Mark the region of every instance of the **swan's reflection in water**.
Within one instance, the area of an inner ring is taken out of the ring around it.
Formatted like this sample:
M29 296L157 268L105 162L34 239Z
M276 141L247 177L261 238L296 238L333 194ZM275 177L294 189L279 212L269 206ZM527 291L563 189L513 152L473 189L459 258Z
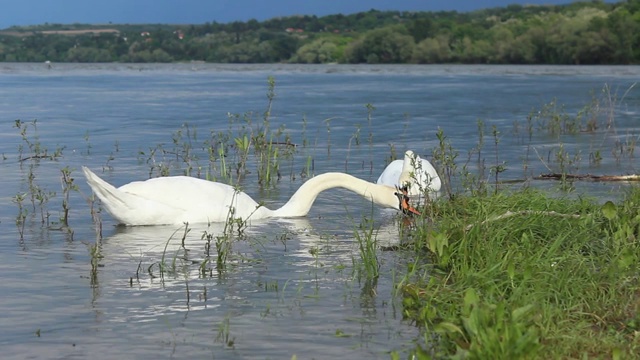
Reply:
M319 248L327 250L326 254L333 254L330 260L351 260L352 250L357 250L353 232L368 230L360 228L362 223L353 222L344 229L344 219L318 218L320 219L292 218L256 221L239 231L235 228L230 230L224 223L198 224L187 224L180 226L146 226L130 227L116 226L111 233L106 233L102 245L102 249L106 264L121 262L147 262L172 261L178 256L195 264L203 261L208 257L216 257L215 239L223 238L233 242L233 251L243 254L245 260L260 259L266 250L278 252L280 256L291 256L300 258L300 265L310 265L303 260L316 257L314 252ZM379 246L387 247L396 244L400 241L400 231L397 220L393 216L395 211L383 212L382 219L378 219L381 226L376 223L363 225L373 227L373 234ZM211 241L210 248L207 254L207 239ZM259 254L251 254L255 249Z
M218 336L226 321L243 357L263 358L268 354L284 355L302 351L341 358L336 341L351 341L354 347L352 356L363 356L363 348L374 348L378 351L388 350L389 339L409 339L416 336L417 329L401 322L401 316L390 305L393 301L393 284L389 275L380 278L373 293L354 278L353 260L359 261L358 247L353 236L360 222L334 216L254 222L239 237L236 231L232 237L233 245L224 271L218 272L216 268L217 253L214 245L207 257L204 235L220 236L225 233L224 224L206 224L190 225L183 242L184 226L118 227L107 231L101 245L101 264L96 282L93 303L98 321L107 323L120 334L144 344L166 342L168 337L206 348L219 349ZM374 224L379 246L399 242L399 229L393 213L376 214ZM395 262L394 252L378 252L388 275ZM354 336L348 340L335 338L336 329ZM164 257L165 271L161 272L158 264L162 262Z
M122 296L127 296L126 306L121 308L122 312L109 317L113 321L133 321L140 322L157 320L158 316L223 307L221 311L241 314L261 303L277 300L284 287L296 296L308 296L319 291L344 293L344 284L353 281L352 263L359 260L358 246L354 239L354 231L358 231L359 223L344 227L344 219L328 218L298 218L254 222L239 234L236 230L230 235L224 224L199 224L180 226L117 227L102 241L101 251L103 256L99 279L101 297L98 301L115 301ZM399 242L399 231L396 219L386 213L377 222L383 225L372 224L379 246L387 246ZM231 251L221 272L217 268L216 238L224 237L225 232L232 243ZM150 296L154 296L154 301L145 300Z

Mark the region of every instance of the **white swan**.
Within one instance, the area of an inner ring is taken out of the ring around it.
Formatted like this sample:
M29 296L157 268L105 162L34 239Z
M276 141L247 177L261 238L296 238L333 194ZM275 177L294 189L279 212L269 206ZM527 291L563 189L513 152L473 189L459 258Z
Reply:
M122 224L131 225L155 225L192 223L225 222L230 216L244 220L283 217L301 217L306 215L319 193L325 190L337 187L348 189L382 206L419 214L416 210L409 205L407 195L390 186L374 184L344 173L325 173L309 179L300 187L286 204L277 210L272 210L260 205L248 195L229 185L186 176L163 177L129 183L117 188L103 180L83 165L83 171L88 183L109 213Z
M441 188L441 180L434 167L428 160L423 159L409 150L405 152L404 160L394 160L388 165L378 179L376 183L382 185L403 187L407 186L407 194L412 197L424 194L425 192L432 193L437 193Z

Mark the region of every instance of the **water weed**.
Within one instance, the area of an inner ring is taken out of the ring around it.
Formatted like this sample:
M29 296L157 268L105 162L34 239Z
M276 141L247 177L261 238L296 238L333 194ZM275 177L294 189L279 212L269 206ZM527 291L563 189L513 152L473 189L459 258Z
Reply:
M457 175L457 168L456 159L458 156L458 152L453 147L451 143L447 138L442 129L439 127L436 135L438 140L438 146L433 153L433 157L436 169L443 182L444 193L449 197L453 197L454 191L452 181L455 175Z
M73 191L78 191L78 187L75 183L75 179L71 175L73 170L67 166L59 171L61 171L62 196L62 215L60 220L63 226L71 232L68 221L69 217L70 205L70 193Z
M33 212L39 211L42 225L49 226L49 220L50 214L46 207L47 204L51 198L55 197L56 193L52 191L47 191L41 187L36 183L35 178L34 164L30 164L28 173L27 177L29 186L29 193L31 200Z
M377 253L378 249L377 233L376 232L374 223L371 218L363 218L358 226L354 231L354 237L358 246L359 254L359 261L353 260L354 264L354 268L357 274L358 280L363 279L366 281L374 281L379 277L380 265Z
M12 200L18 207L18 213L15 220L16 225L20 236L20 240L24 239L25 224L28 212L26 208L25 210L24 204L27 194L25 193L17 193Z
M90 273L90 284L94 287L99 286L98 277L98 273L99 263L103 256L101 252L101 246L100 242L96 241L96 242L91 244L87 243L86 244L89 253L91 266Z
M37 119L27 122L17 119L14 123L14 127L18 129L23 143L18 146L18 161L21 162L28 160L48 159L51 160L61 157L62 153L63 147L60 147L55 150L53 154L50 154L47 149L41 144L37 126ZM29 130L31 127L33 131L33 135L31 137ZM26 155L24 151L28 151Z
M230 326L230 316L228 313L218 327L218 332L215 340L222 343L228 347L233 348L235 343L235 337L231 337Z
M502 172L506 171L506 164L504 161L500 162L499 155L499 151L500 133L495 125L492 128L492 134L494 139L495 151L495 165L490 168L490 172L494 174L495 184L495 192L497 193L499 189L499 176ZM482 143L482 138L480 140Z

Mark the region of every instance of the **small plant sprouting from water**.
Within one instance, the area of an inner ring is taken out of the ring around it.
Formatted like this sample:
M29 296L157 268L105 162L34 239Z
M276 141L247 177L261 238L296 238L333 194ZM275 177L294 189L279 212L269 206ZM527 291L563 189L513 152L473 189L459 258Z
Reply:
M85 242L89 253L91 268L90 273L91 285L95 287L98 286L98 270L100 261L103 257L102 252L102 220L100 216L100 212L98 207L96 207L96 202L95 197L92 193L92 196L86 199L90 207L90 211L96 235L96 239L93 243Z
M61 180L63 197L62 200L62 215L60 219L62 225L70 231L68 220L69 219L70 203L70 193L73 191L78 191L78 186L74 182L75 179L71 176L73 170L67 166L61 170Z
M199 272L203 277L211 273L207 266L211 261L212 242L215 247L216 255L215 266L219 276L226 270L228 260L232 250L234 235L240 238L244 237L244 231L247 226L247 219L235 218L235 207L230 206L222 233L217 236L209 231L210 223L207 230L203 231L201 239L205 241L205 260L201 263ZM240 192L240 188L235 189L234 197ZM234 203L233 199L230 203Z
M566 148L564 144L560 143L559 147L554 154L554 162L558 165L559 171L561 175L560 180L560 188L564 191L569 191L574 189L573 183L567 179L567 175L571 172L571 169L577 170L581 159L579 150L572 156Z
M538 128L544 130L549 134L557 137L562 134L574 134L580 131L579 119L571 116L564 111L564 106L558 104L555 98L550 102L543 105L541 109L532 115L532 119L536 122Z
M28 160L48 159L53 160L62 156L63 147L57 148L53 154L49 154L47 149L42 146L39 137L37 123L37 118L29 122L25 122L17 118L14 123L14 127L19 129L19 130L23 143L18 146L18 161L21 162ZM33 137L29 137L29 128L33 128ZM27 149L28 151L28 155L24 154Z
M485 126L484 121L479 120L477 121L478 137L477 145L468 152L468 157L466 162L462 167L462 182L463 188L469 191L473 194L482 195L486 194L487 188L487 182L485 176L486 167L485 166L485 159L482 152L484 148ZM471 163L477 153L477 157L475 160L477 172L475 173L469 170L469 163Z
M28 177L27 175L29 186L29 192L31 199L32 207L34 212L39 209L41 220L41 224L49 226L49 219L50 215L47 209L46 210L46 205L52 197L56 196L55 192L45 190L36 183L35 178L34 166L32 163L29 167Z
M356 264L354 259L354 267L358 274L359 279L364 277L367 281L374 281L380 276L380 263L377 255L378 247L377 235L374 225L373 219L364 217L354 232L354 236L359 250L360 262Z
M186 258L187 252L185 245L185 241L191 230L188 223L184 223L184 226L177 229L171 234L165 243L160 261L152 263L147 269L148 274L152 277L156 277L153 273L152 268L157 265L160 277L164 279L165 273L176 274L177 270L177 262L180 258L180 254L183 254ZM167 260L167 251L170 243L174 238L174 237L182 228L183 232L180 242L181 242L180 246L173 255L170 264ZM139 264L138 271L141 269ZM136 276L138 276L137 272Z
M179 130L174 133L172 137L172 141L174 146L174 150L168 153L175 155L177 163L184 164L184 175L190 176L193 168L197 166L197 162L198 158L192 153L193 145L192 140L197 142L197 133L195 129L191 129L188 123L184 123Z
M388 164L392 162L396 159L397 159L397 153L396 148L394 144L389 144L389 156L386 160L387 165Z
M441 178L443 181L444 192L451 198L454 193L452 185L452 180L457 171L456 159L459 153L454 149L450 142L445 135L443 129L439 128L436 135L438 140L438 146L433 153L433 157L437 167L436 167L438 174L441 174Z
M596 150L592 152L590 152L589 157L589 164L593 166L601 165L600 164L603 158L601 153L600 150Z
M235 337L231 337L230 326L230 316L228 313L220 324L218 328L218 333L216 337L216 342L220 342L228 347L233 348L235 341Z
M92 146L90 142L90 138L89 133L90 132L86 131L84 137L84 138L86 145L86 155L90 155L91 153Z
M101 250L101 245L100 241L97 241L93 243L86 243L89 252L91 268L90 273L90 282L92 286L98 286L99 281L98 280L98 269L100 265L100 261L103 257Z
M494 173L495 178L495 193L497 193L499 189L499 174L506 171L505 162L499 162L499 147L498 147L500 140L500 133L495 125L492 128L492 134L494 139L495 151L495 165L490 168L491 172Z
M24 206L24 202L27 196L27 193L17 193L12 200L12 201L17 204L18 208L18 213L16 217L16 224L21 240L23 240L24 236L25 224L27 216L27 211Z
M267 108L263 116L263 129L254 138L254 145L257 152L258 162L258 182L263 186L268 186L272 184L274 180L280 178L278 148L274 143L274 136L270 130L270 124L273 102L276 96L275 89L275 79L271 75L268 79L267 100L268 98Z
M326 123L327 135L327 155L330 156L331 154L331 121L335 118L328 118L323 121Z
M373 131L372 127L373 113L376 109L372 104L368 103L364 106L367 108L367 121L369 129L368 140L368 141L370 148L373 146Z
M231 206L228 216L223 233L221 235L215 236L216 258L216 270L220 273L226 270L227 262L230 253L232 249L232 230L234 222L233 216L235 213L235 209Z

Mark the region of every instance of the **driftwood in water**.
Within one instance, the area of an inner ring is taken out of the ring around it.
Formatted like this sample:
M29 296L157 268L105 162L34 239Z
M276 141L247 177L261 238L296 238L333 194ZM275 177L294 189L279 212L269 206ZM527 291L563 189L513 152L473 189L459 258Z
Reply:
M569 174L552 173L548 174L542 174L538 177L534 177L535 180L572 180L595 181L640 181L640 175L635 174L631 175L602 175L580 174Z

